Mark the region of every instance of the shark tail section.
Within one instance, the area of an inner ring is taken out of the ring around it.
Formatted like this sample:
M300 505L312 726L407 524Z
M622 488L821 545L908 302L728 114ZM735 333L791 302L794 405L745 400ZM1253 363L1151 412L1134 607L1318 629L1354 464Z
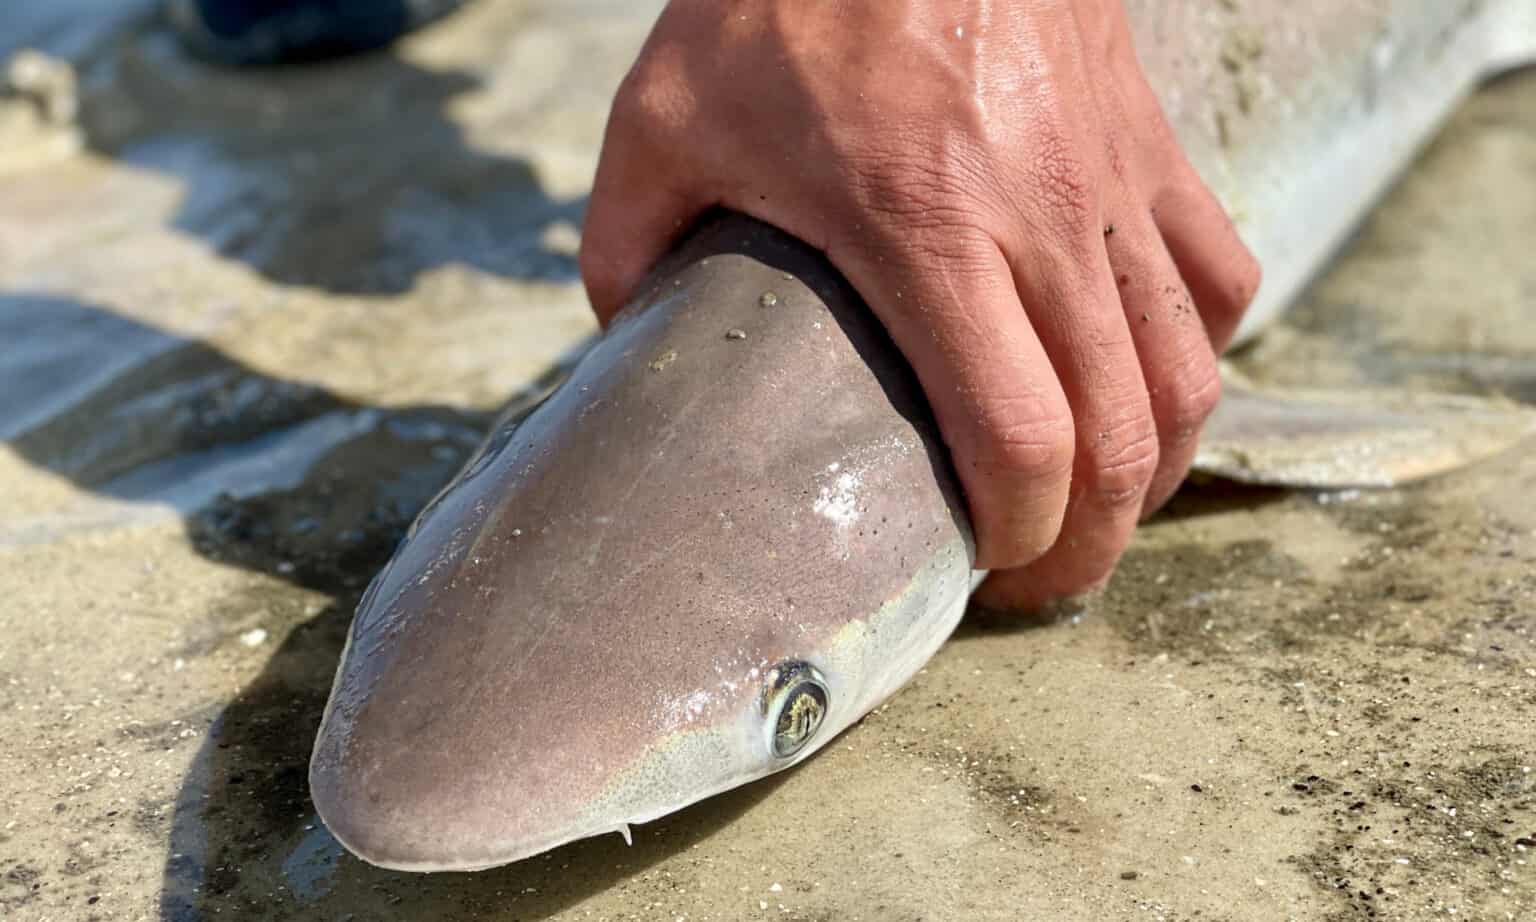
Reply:
M1228 375L1223 400L1205 428L1194 468L1198 473L1248 484L1293 488L1332 489L1393 487L1453 471L1503 452L1536 435L1536 409L1499 398L1389 390L1316 391L1259 387Z

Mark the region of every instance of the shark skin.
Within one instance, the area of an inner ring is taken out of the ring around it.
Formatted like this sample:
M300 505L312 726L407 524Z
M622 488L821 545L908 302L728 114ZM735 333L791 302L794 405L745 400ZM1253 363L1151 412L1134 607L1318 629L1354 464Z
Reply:
M311 763L312 797L338 840L372 863L404 870L472 869L507 863L576 838L619 830L797 763L889 696L934 653L958 622L974 583L972 539L960 495L921 390L877 320L818 252L766 225L727 215L700 229L547 400L520 423L504 426L422 515L360 604ZM797 677L822 689L822 705L804 745L781 755L773 747L787 680Z
M575 839L620 831L801 762L892 694L945 642L980 578L962 496L922 394L906 364L866 306L818 252L774 229L738 215L714 214L658 266L632 303L531 415L499 425L477 455L427 509L360 603L315 746L309 780L318 814L347 849L374 865L414 871L474 870L517 861ZM1127 0L1140 55L1193 162L1232 210L1267 271L1247 336L1275 317L1461 97L1489 70L1527 59L1536 46L1532 17L1520 3L1440 4L1362 0L1277 5ZM1411 439L1380 465L1329 470L1337 441L1380 423L1380 417L1350 406L1346 428L1320 398L1291 414L1281 396L1263 394L1215 421L1210 467L1259 482L1366 480L1433 474L1531 431L1527 410L1467 451L1420 464ZM1250 445L1284 425L1311 447L1305 457ZM1490 426L1485 405L1441 408Z

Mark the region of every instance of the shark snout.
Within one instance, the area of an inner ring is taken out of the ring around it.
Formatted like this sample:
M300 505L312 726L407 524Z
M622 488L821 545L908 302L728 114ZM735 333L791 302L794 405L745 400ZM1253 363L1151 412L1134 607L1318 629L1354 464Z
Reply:
M581 825L580 802L539 781L535 765L500 754L479 761L473 752L436 745L428 733L418 746L406 740L383 740L348 734L328 726L321 731L310 767L311 795L318 815L341 844L367 862L389 869L418 871L473 870L508 863L542 851L577 833L565 834Z

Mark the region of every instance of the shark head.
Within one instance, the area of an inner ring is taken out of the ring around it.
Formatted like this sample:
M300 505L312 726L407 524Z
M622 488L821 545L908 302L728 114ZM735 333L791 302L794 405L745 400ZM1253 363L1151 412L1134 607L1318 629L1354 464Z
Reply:
M881 329L817 255L765 227L736 219L702 231L539 408L517 425L502 426L421 517L359 605L312 759L311 790L321 816L343 845L373 864L410 870L468 870L508 863L574 839L618 831L798 763L880 703L923 665L957 623L972 585L970 533L920 391Z

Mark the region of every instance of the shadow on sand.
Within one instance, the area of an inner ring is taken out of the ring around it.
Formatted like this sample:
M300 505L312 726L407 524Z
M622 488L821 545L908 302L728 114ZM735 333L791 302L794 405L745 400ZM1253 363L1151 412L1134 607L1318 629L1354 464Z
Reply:
M455 472L492 420L492 414L444 406L370 407L309 384L273 379L203 343L174 336L96 306L44 296L0 295L0 434L20 456L105 498L177 506L193 546L210 561L246 568L326 596L322 610L301 615L263 669L217 714L177 798L164 874L160 917L171 921L222 918L461 918L538 919L613 885L707 836L772 791L776 781L751 785L636 830L636 845L629 849L615 836L575 843L539 859L472 875L408 875L377 870L348 857L318 823L308 799L306 778L309 753L357 597L391 552L415 514ZM274 581L224 604L231 611L299 609L298 595Z
M193 547L206 559L273 577L220 604L229 619L254 610L288 611L292 627L259 674L218 712L176 800L162 890L162 919L192 920L233 913L242 918L336 918L344 909L363 917L542 918L696 843L770 793L777 781L752 784L636 830L636 847L626 849L615 836L569 845L549 855L490 872L427 877L379 871L348 857L317 821L306 790L310 750L358 597L421 509L473 451L494 418L492 413L438 405L376 407L345 399L309 383L274 379L201 342L174 336L100 307L47 296L0 295L0 436L24 459L107 499L176 507ZM1182 497L1174 514L1195 515L1255 500L1250 490L1234 496ZM1052 622L972 617L961 632L1028 629ZM502 411L514 417L534 406L550 380L541 380ZM325 596L317 611L311 596L286 589L284 582ZM205 655L217 642L185 654Z
M586 197L552 198L527 160L482 152L471 146L448 112L481 86L479 76L463 71L425 69L392 50L277 69L228 69L204 63L185 52L168 29L151 15L109 47L87 68L79 122L89 149L142 169L162 172L181 182L185 195L171 224L222 257L244 263L275 283L350 294L393 294L409 290L420 273L453 263L507 278L563 282L577 279L574 244Z
M346 855L316 820L306 792L309 753L356 601L420 509L457 470L494 419L488 412L437 405L382 407L360 404L308 383L274 379L201 342L168 334L100 307L52 296L0 295L0 438L27 461L123 505L168 504L178 510L192 546L209 560L265 574L258 597L227 600L229 610L304 608L287 583L324 596L320 610L301 613L260 673L217 713L177 797L164 866L161 919L540 919L615 885L703 839L770 794L783 775L730 792L637 830L633 849L612 836L569 845L539 858L476 875L407 875L376 870ZM285 71L226 72L191 60L159 26L146 24L113 47L111 87L86 98L81 125L93 151L174 177L185 189L173 226L277 283L351 294L404 292L426 271L453 262L519 280L571 281L577 276L570 249L550 242L550 229L579 223L585 200L551 198L527 161L473 151L446 109L477 85L471 74L427 71L390 51Z

